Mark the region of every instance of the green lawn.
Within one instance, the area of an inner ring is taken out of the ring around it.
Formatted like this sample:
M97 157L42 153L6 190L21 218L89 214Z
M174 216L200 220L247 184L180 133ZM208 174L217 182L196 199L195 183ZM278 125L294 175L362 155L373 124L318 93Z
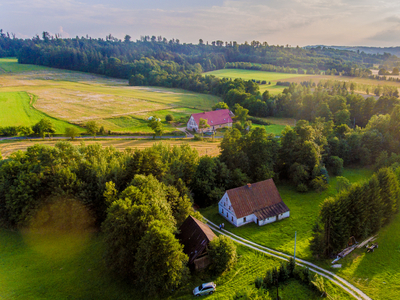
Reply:
M264 125L252 124L252 127L255 128L260 127L264 127L266 129L267 133L271 133L277 136L280 136L282 131L286 126L284 125L270 124L272 125Z
M237 228L230 224L226 219L219 215L217 205L200 210L205 217L217 224L225 223L226 229L240 236L257 243L289 254L293 253L295 231L297 231L297 242L296 255L307 260L313 260L309 247L309 242L311 238L312 228L318 216L319 210L319 206L328 196L332 196L336 194L336 178L331 176L329 189L319 194L313 191L305 193L298 193L293 185L283 184L277 184L278 189L283 200L290 210L290 217L286 219L260 227L253 223ZM362 181L368 178L372 175L372 171L367 169L345 169L343 175L352 182Z
M297 74L280 73L276 72L270 72L254 70L232 69L223 69L204 73L204 75L213 75L220 78L230 78L234 79L237 78L241 78L247 80L258 80L262 81L264 80L268 83L263 85L260 84L260 92L262 93L267 90L273 95L281 93L285 87L276 85L276 81L285 81L289 79L292 79L306 76L310 77L309 75ZM271 81L271 85L267 84Z
M1 107L0 114L0 126L31 126L35 124L43 118L49 118L48 116L32 107L31 103L31 99L29 95L25 92L0 92L0 103ZM56 129L56 133L64 133L66 127L75 127L79 129L79 127L68 123L64 121L59 120L49 117L53 123Z
M14 231L0 230L0 299L12 300L17 299L130 299L150 299L134 289L126 282L118 280L116 276L108 272L103 260L104 246L101 233L89 233L77 235L40 236ZM254 281L257 276L264 276L266 270L279 265L280 261L239 245L238 246L238 262L234 269L218 277L211 277L205 273L200 273L192 277L191 281L177 291L164 294L160 299L193 299L191 292L196 285L213 280L217 285L217 292L211 296L205 297L203 299L231 299L235 294L243 292L254 295L259 291L254 288ZM318 295L298 282L291 280L280 288L280 295L287 299L319 299ZM335 286L327 282L328 293L338 299L350 299L350 297ZM271 296L268 292L262 299L273 299L274 291Z
M400 299L400 214L397 214L391 223L380 231L376 242L380 246L372 253L366 253L365 248L359 249L355 251L346 258L339 261L342 265L342 268L337 270L337 274L347 279L353 284L368 294L373 299Z

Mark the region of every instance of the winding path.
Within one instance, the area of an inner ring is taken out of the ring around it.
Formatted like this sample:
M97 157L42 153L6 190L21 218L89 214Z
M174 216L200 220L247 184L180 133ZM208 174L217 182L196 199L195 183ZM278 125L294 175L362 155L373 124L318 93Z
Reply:
M306 266L313 272L320 275L336 284L355 298L357 299L372 300L372 299L359 289L347 281L333 273L307 261L297 258L296 259L296 264L300 266ZM221 234L228 236L233 240L238 243L265 254L279 259L286 260L292 256L285 253L268 248L255 243L245 239L230 232L224 229L220 230L218 226L209 220L203 217L207 222L213 230Z

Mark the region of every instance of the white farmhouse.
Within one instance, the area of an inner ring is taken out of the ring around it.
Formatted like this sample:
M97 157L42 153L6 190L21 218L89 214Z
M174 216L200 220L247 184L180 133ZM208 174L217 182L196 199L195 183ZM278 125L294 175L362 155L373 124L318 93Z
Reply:
M219 213L231 223L237 227L252 222L254 222L260 226L286 218L290 216L290 210L283 201L272 179L267 180L229 190L225 193L219 203Z

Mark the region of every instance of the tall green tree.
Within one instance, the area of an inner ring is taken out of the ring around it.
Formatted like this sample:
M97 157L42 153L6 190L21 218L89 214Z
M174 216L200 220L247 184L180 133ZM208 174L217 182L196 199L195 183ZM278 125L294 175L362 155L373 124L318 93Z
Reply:
M52 122L48 118L44 118L39 121L39 122L32 126L32 129L35 134L41 136L43 139L47 133L50 137L50 133L51 134L55 133L55 128Z
M183 247L175 237L172 232L165 228L163 223L159 221L153 221L150 225L139 244L136 255L135 272L142 291L146 292L150 295L156 295L162 292L166 292L176 288L184 282L189 277L189 271L186 265L188 261L188 257L183 252Z
M160 136L161 137L163 133L164 129L160 119L155 116L152 116L150 120L149 119L148 127L150 127L154 132L153 138L155 139L156 136Z
M85 125L85 126L87 130L88 134L94 136L95 138L99 130L99 127L96 121L88 121Z

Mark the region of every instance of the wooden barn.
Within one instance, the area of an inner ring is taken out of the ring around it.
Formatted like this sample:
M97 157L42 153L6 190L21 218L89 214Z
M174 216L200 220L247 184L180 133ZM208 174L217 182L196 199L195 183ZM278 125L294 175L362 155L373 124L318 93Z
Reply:
M231 223L237 227L253 222L260 226L286 218L290 216L290 210L283 201L272 179L267 180L247 185L226 191L219 203L219 213Z
M190 268L197 270L206 268L210 263L207 250L209 242L213 240L216 236L210 228L210 227L202 222L191 216L188 217L179 228L180 232L178 238L183 246L184 244L184 253L188 255L189 259L188 263Z

